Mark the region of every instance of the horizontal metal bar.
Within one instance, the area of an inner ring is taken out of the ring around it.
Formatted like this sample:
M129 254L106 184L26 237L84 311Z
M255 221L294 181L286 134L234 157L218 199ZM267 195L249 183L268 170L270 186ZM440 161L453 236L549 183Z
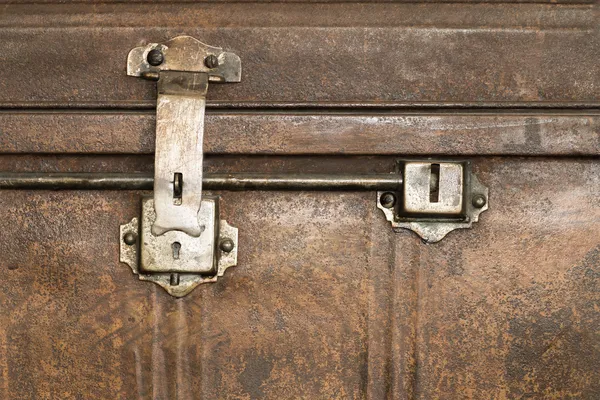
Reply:
M307 190L322 191L326 190L363 191L385 190L394 191L399 190L402 185L402 177L398 174L283 174L261 173L237 173L233 174L215 173L206 173L203 178L203 185L205 189L221 190ZM27 173L0 172L0 189L57 190L153 190L153 175L145 173Z
M596 101L499 101L455 102L413 101L397 102L392 101L378 102L291 102L217 101L213 100L207 102L207 110L248 110L260 112L262 110L317 110L321 111L334 110L412 110L416 109L437 110L479 110L483 109L498 110L530 109L535 110L560 110L565 109L584 110L588 109L597 110L600 106L600 102ZM153 100L144 100L140 101L69 101L68 103L59 101L0 101L0 110L92 110L96 111L107 110L155 110L157 103Z

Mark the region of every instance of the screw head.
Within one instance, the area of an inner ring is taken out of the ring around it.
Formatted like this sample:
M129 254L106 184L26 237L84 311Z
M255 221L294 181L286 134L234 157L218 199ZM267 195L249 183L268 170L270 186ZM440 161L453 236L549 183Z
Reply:
M154 49L148 52L147 59L148 63L153 66L157 66L163 63L164 59L164 56L162 52L158 49Z
M204 59L204 63L206 67L212 69L218 67L219 63L218 57L216 55L210 54Z
M225 239L220 242L220 248L223 252L227 253L231 252L234 248L234 244L232 240L230 239Z
M383 207L387 208L391 208L395 205L396 201L396 197L393 193L387 192L383 194L382 194L380 198L380 202Z
M136 243L137 239L137 235L133 232L128 232L124 234L123 238L124 242L128 245L133 245Z
M487 201L484 195L478 194L473 197L472 202L473 206L477 208L481 208L485 206L487 202Z

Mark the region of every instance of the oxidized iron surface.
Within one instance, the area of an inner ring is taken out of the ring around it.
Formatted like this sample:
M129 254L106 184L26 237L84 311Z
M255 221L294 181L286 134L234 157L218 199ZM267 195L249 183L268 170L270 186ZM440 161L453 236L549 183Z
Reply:
M4 5L0 35L4 43L3 60L10 60L0 71L0 104L16 106L30 105L71 107L76 106L153 107L155 91L144 82L132 82L123 72L123 57L131 48L151 42L161 42L179 34L189 35L236 53L244 62L244 69L249 76L236 86L211 88L210 100L223 103L364 103L383 105L396 102L411 106L429 102L453 104L491 102L501 107L516 102L532 102L541 107L561 107L561 102L598 105L600 88L597 84L598 47L600 42L596 4L470 4L332 3L328 4L294 3L285 4L244 2L161 4L145 3L135 4L102 4Z
M0 32L4 44L0 104L11 109L0 114L0 169L11 171L59 171L152 172L155 91L145 82L124 77L123 56L132 47L186 33L233 50L245 60L245 77L240 85L211 88L207 118L206 171L346 172L388 172L398 155L473 156L474 172L493 194L493 206L471 230L458 230L436 245L425 245L411 232L393 233L374 204L373 193L222 192L222 215L239 228L244 249L235 268L213 285L203 285L184 299L175 300L156 285L137 281L119 260L118 226L138 213L141 192L54 192L0 191L0 398L15 399L288 399L481 399L597 399L600 395L600 314L600 202L600 156L597 2L571 4L443 3L320 4L188 3L101 4L91 0L84 4L4 4Z
M437 154L448 156L467 155L523 155L595 156L600 154L600 113L597 109L573 112L552 109L534 113L523 110L502 113L453 111L437 112L417 112L405 111L391 112L364 111L337 113L322 111L279 113L266 110L254 113L234 111L207 111L206 118L204 151L209 154L223 154L294 155L298 154L411 155L427 156ZM0 153L86 153L151 154L154 150L155 119L154 111L143 112L93 111L47 112L34 111L23 113L0 113L0 125L3 129L0 138Z
M595 160L569 160L481 158L473 168L494 194L494 206L472 230L458 230L436 245L425 245L411 232L393 234L368 193L223 192L222 214L240 228L240 239L247 249L239 254L239 264L215 285L202 285L185 298L176 301L157 286L138 282L118 260L118 246L113 239L119 222L139 212L139 192L0 192L0 249L4 283L0 291L2 398L72 398L93 393L99 398L359 398L458 398L469 392L472 398L516 398L527 395L537 398L566 398L570 392L588 400L600 394L597 345L600 325L597 309L600 263L598 259L600 170ZM302 159L274 160L239 159L234 167L241 170L274 169L336 172L374 168L370 161ZM211 166L222 170L229 159L214 159Z

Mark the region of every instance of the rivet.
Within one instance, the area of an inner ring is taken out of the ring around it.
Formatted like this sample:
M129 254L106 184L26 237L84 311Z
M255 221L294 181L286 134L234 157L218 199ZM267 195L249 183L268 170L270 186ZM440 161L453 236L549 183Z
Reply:
M133 232L128 232L124 234L123 238L124 242L128 245L133 245L136 243L137 239L137 235Z
M204 59L204 63L206 67L212 69L218 67L219 63L218 57L216 55L210 54Z
M157 49L154 49L148 52L147 59L148 63L153 66L157 66L163 63L164 59L164 55L161 51Z
M234 244L232 240L230 239L225 239L220 242L220 248L223 252L227 253L231 252L234 248Z
M478 194L473 197L472 202L473 206L477 208L481 208L485 206L487 201L486 200L485 196Z
M391 208L395 205L396 201L396 197L393 193L387 192L383 194L382 194L380 198L380 202L383 207L387 208Z

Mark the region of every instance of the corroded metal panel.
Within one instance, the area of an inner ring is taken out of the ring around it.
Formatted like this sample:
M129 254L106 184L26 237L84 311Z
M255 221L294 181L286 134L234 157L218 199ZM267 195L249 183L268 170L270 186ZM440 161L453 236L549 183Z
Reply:
M336 2L152 1L137 2L40 0L33 3L1 0L0 37L3 44L0 78L0 170L16 172L153 172L155 86L126 76L126 53L132 48L186 33L240 55L245 68L240 85L211 87L207 102L204 169L208 172L388 173L398 156L467 158L490 193L489 209L472 229L454 231L438 244L425 245L412 231L393 232L377 206L375 192L221 192L221 216L239 228L238 266L214 284L202 285L183 299L174 299L153 283L136 280L128 266L119 262L119 226L139 213L141 191L0 191L0 398L13 399L432 399L600 399L600 281L600 112L598 3L592 0Z
M128 267L118 262L118 225L139 211L139 192L50 192L2 191L0 198L0 267L5 279L0 291L0 336L1 396L8 398L81 398L93 393L99 398L394 398L456 398L467 392L474 398L513 398L529 395L563 398L572 392L587 400L600 395L597 345L600 332L598 313L598 240L600 236L599 169L595 160L575 160L482 158L475 161L474 170L494 195L490 209L472 229L453 232L437 245L425 245L411 232L392 233L369 193L311 193L247 192L223 193L222 215L240 228L240 241L247 250L240 253L238 266L214 285L203 285L186 298L175 300L155 285L134 279ZM237 168L256 168L260 161L251 160ZM318 169L318 159L304 163ZM326 164L319 169L336 170Z
M427 156L432 154L453 155L560 155L600 156L600 115L598 109L567 112L558 110L543 112L469 112L453 110L444 112L355 112L335 113L325 110L321 112L274 112L208 111L206 115L204 149L209 154L295 155L300 154L390 155L403 154ZM0 153L17 153L150 154L154 151L155 117L152 111L125 112L105 111L76 112L10 112L0 113L2 132L0 136Z
M235 52L244 62L245 77L234 87L214 87L208 101L232 104L306 103L310 104L363 103L379 105L432 103L471 104L490 102L501 106L516 102L559 107L574 103L598 105L600 89L597 84L600 35L597 4L548 4L341 3L200 3L178 4L44 4L4 5L0 28L4 60L12 60L0 69L0 105L16 107L89 107L100 106L123 107L152 106L156 97L152 86L124 75L124 58L131 48L151 42L160 42L180 34L186 34Z

